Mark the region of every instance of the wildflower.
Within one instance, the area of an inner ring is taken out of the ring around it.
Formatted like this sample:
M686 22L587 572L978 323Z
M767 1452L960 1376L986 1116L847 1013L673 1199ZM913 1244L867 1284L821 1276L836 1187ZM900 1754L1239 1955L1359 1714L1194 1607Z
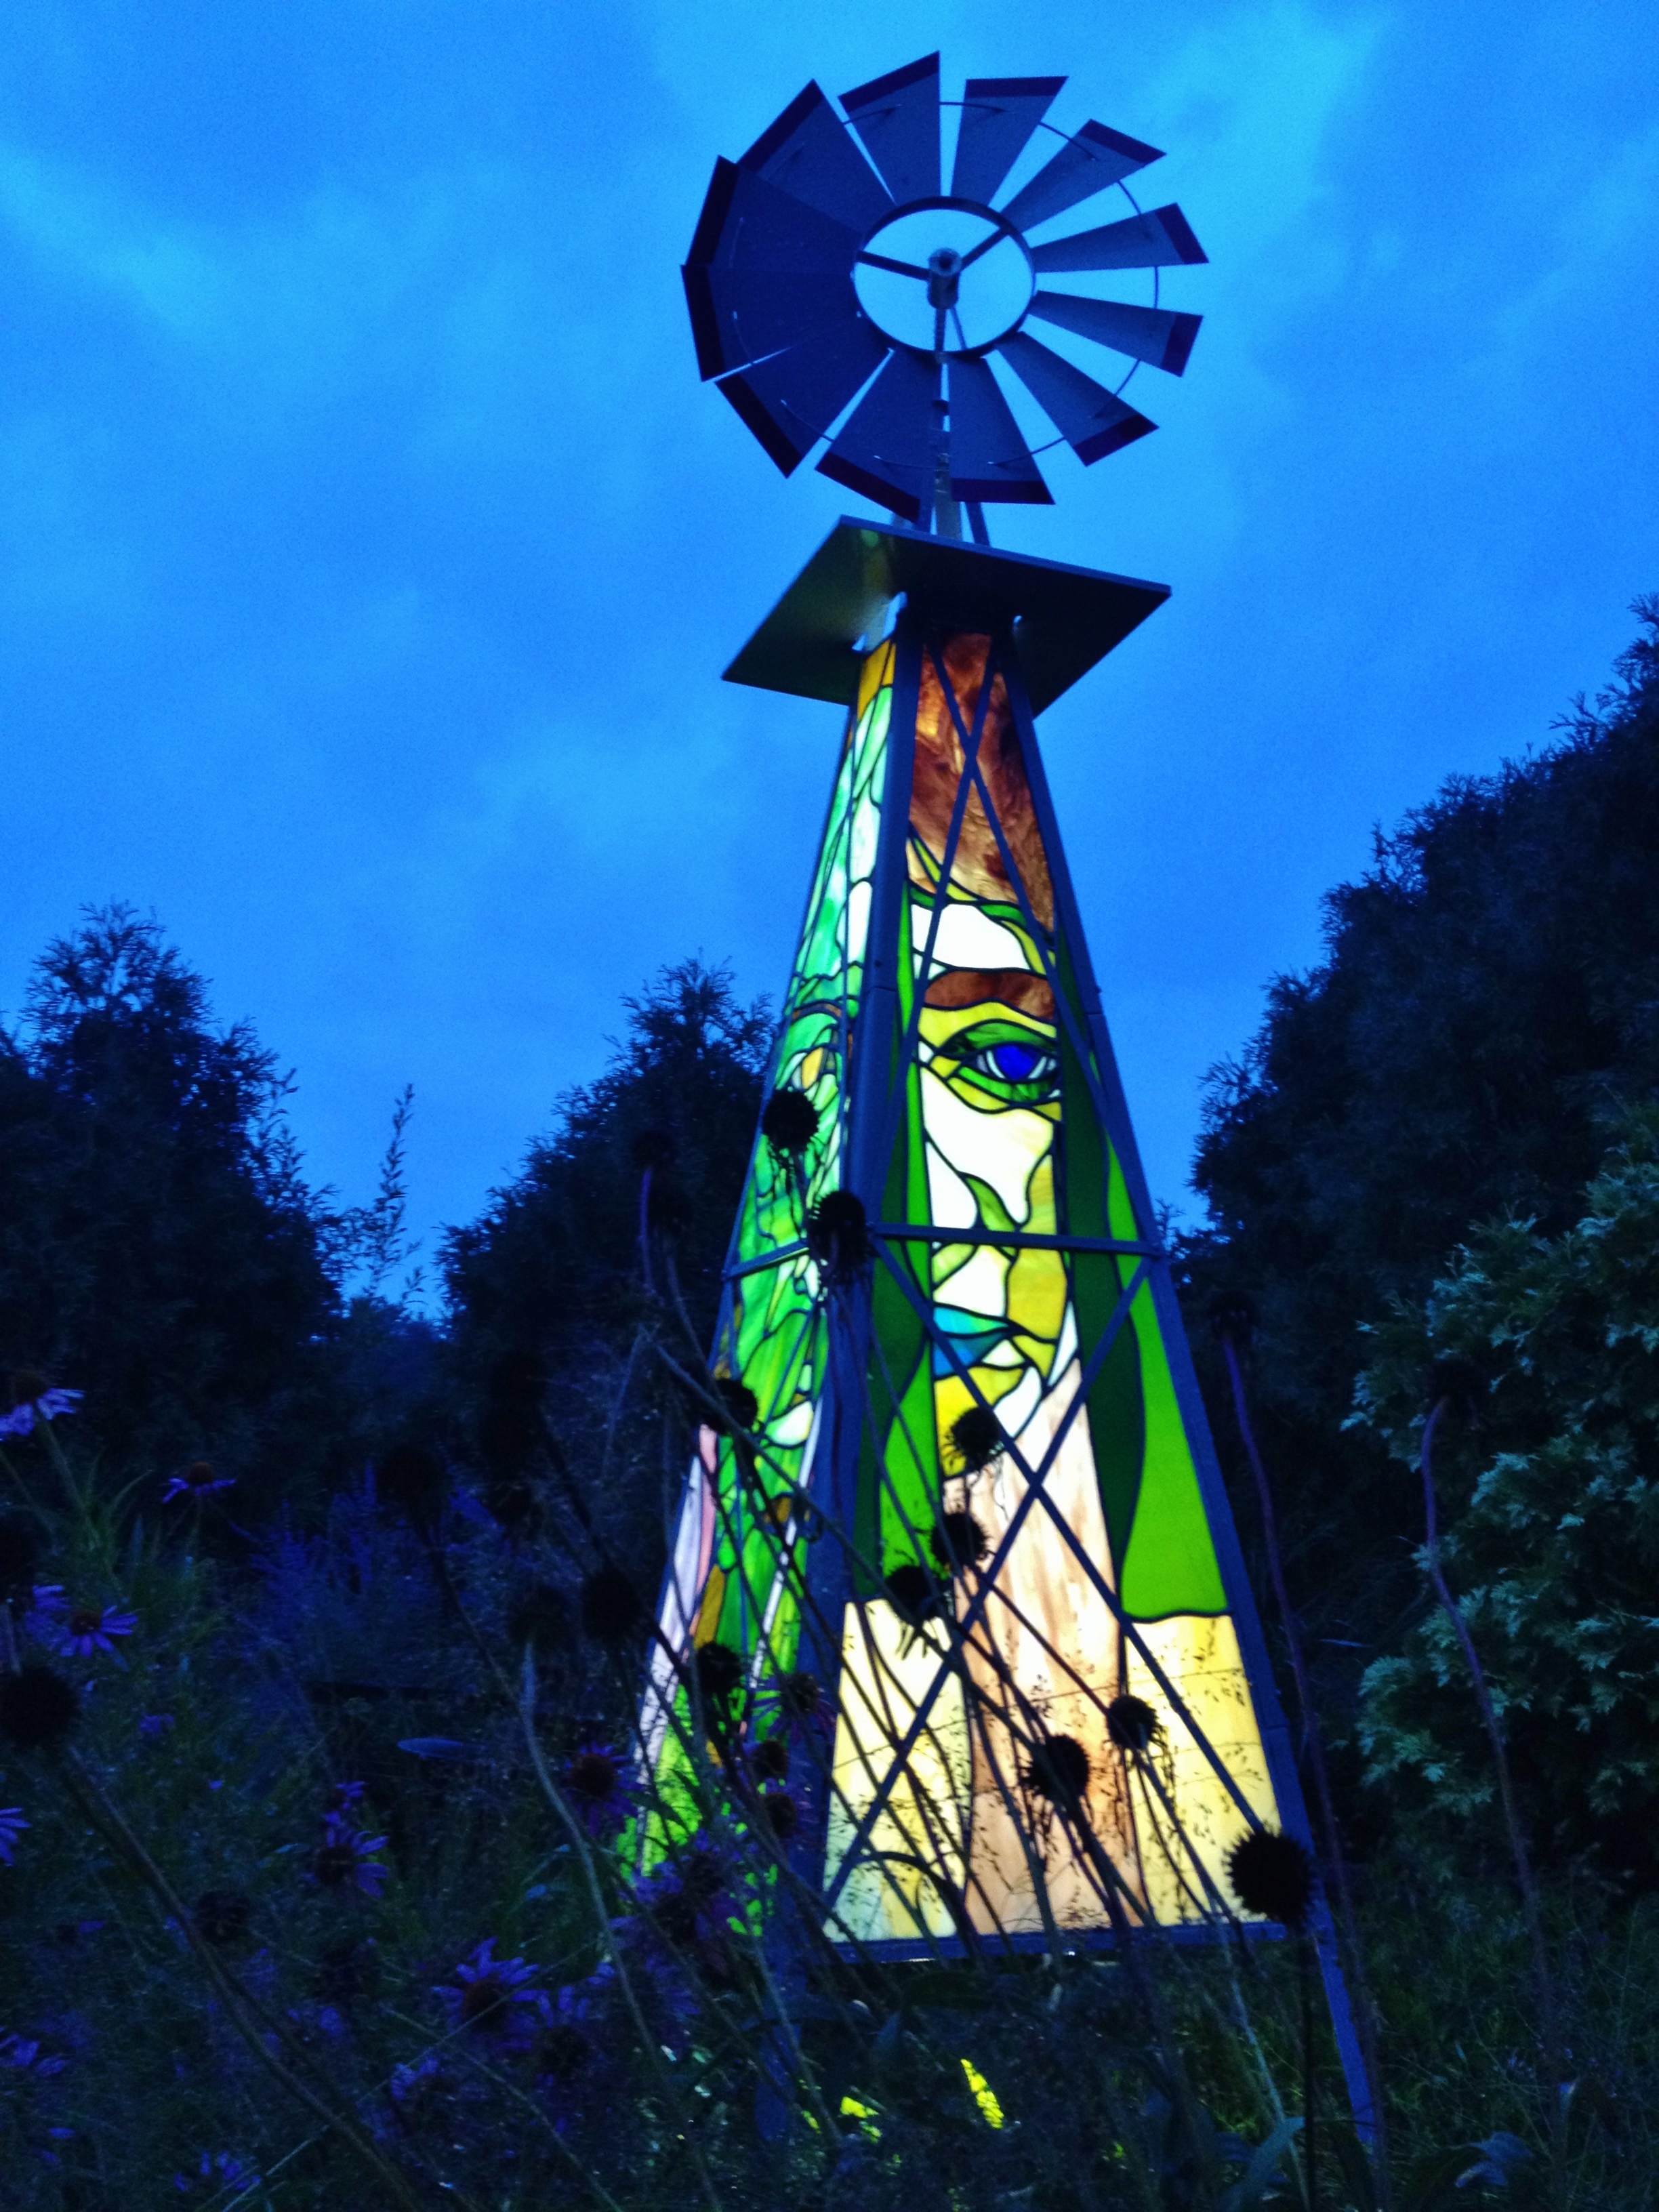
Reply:
M825 1696L816 1675L805 1669L782 1670L763 1686L754 1701L757 1723L769 1716L776 1723L771 1741L781 1740L785 1747L806 1745L814 1735L823 1739L834 1734L835 1709Z
M459 2085L457 2076L439 2053L428 2051L412 2064L399 2064L394 2068L388 2086L395 2118L404 2128L418 2123L439 2097L453 2093Z
M988 1540L980 1523L971 1513L964 1510L946 1512L931 1534L928 1547L940 1571L947 1576L981 1561L988 1548Z
M951 1449L963 1474L977 1474L988 1467L1003 1451L1005 1442L1002 1429L994 1413L988 1407L975 1402L963 1411L951 1428L949 1440Z
M536 1993L530 1986L537 1970L520 1959L500 1960L493 1957L494 1938L481 1942L471 1959L457 1966L454 1984L434 1986L452 2028L466 2027L497 2033L512 2031L514 2022L514 2008L533 2007Z
M374 1855L386 1848L386 1836L371 1837L348 1826L340 1815L331 1814L325 1820L325 1841L312 1856L311 1879L317 1887L335 1889L351 1885L368 1896L379 1898L388 1871Z
M638 1885L635 1895L652 1926L675 1948L693 1952L712 1979L727 1982L733 1973L729 1946L731 1925L739 1909L730 1887L730 1870L722 1854L712 1844L697 1841L678 1854L672 1864Z
M175 2172L173 2178L175 2188L182 2192L198 2193L205 2188L216 2195L226 2191L239 2192L260 2187L261 2177L257 2170L235 2156L222 2152L215 2155L203 2153L195 2178Z
M221 1946L232 1942L246 1932L253 1911L252 1901L243 1893L231 1890L214 1890L204 1893L193 1907L191 1917L195 1929L210 1945Z
M198 1501L234 1486L234 1478L219 1476L210 1463L203 1459L189 1463L179 1474L173 1477L162 1494L162 1504L182 1495Z
M48 1389L42 1376L27 1370L13 1374L10 1379L11 1411L0 1418L0 1437L29 1435L38 1420L49 1423L56 1418L74 1413L83 1395L82 1391Z
M1145 1753L1161 1733L1161 1726L1154 1710L1140 1698L1125 1692L1112 1699L1106 1709L1109 1738L1118 1749Z
M24 1635L35 1640L50 1644L54 1640L58 1620L69 1611L69 1602L61 1584L35 1584L28 1590L21 1627Z
M78 1712L79 1700L72 1685L49 1666L32 1664L0 1677L0 1734L22 1749L40 1748L57 1743L67 1735Z
M0 1862L9 1866L14 1863L14 1850L19 1834L32 1826L21 1814L21 1808L0 1808Z
M83 1607L71 1610L53 1639L60 1654L86 1658L99 1651L115 1652L114 1638L130 1635L137 1626L137 1615L110 1607L97 1609Z
M176 1726L175 1717L170 1714L152 1714L141 1717L137 1725L140 1736L148 1742L159 1741L161 1737Z
M807 1225L808 1250L827 1285L833 1289L849 1289L867 1270L874 1256L863 1202L850 1190L840 1189L826 1193L812 1211Z
M545 2094L557 2091L598 2056L598 2046L592 2031L600 2014L602 1996L613 1979L614 1970L607 1960L585 1982L563 1986L550 1998L544 1990L536 1993L535 2027L529 2045L530 2065L537 2087Z
M40 2056L41 2046L38 2040L30 2040L9 2032L0 2035L0 2064L27 2073L35 2079L45 2079L63 2071L69 2062L61 2055Z
M623 1753L614 1748L589 1742L565 1764L561 1777L562 1786L591 1839L605 1839L632 1814L638 1791L628 1779Z
M1314 1868L1310 1854L1298 1838L1263 1827L1248 1833L1235 1844L1228 1857L1228 1874L1231 1887L1245 1909L1295 1930L1304 1926L1314 1896Z
M586 1577L580 1594L580 1620L584 1632L599 1643L619 1643L633 1632L644 1616L645 1608L631 1581L621 1570L606 1565Z
M1065 1810L1074 1809L1087 1790L1091 1774L1090 1760L1083 1746L1066 1735L1052 1735L1034 1746L1030 1763L1023 1778L1029 1789Z
M775 1152L798 1160L804 1156L817 1133L819 1121L818 1111L804 1091L787 1085L775 1091L767 1103L762 1116L762 1132Z
M325 1821L337 1816L343 1816L355 1808L365 1796L365 1785L361 1782L349 1782L332 1784L324 1810Z

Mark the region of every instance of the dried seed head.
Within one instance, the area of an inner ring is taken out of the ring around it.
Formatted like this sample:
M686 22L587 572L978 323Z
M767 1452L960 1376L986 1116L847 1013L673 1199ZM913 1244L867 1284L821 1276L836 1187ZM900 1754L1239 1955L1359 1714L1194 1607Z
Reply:
M1310 1853L1299 1839L1265 1827L1245 1835L1233 1848L1228 1858L1229 1881L1243 1908L1295 1930L1304 1927L1313 1900L1315 1885L1314 1865Z
M1091 1774L1087 1752L1076 1740L1064 1734L1048 1736L1034 1747L1025 1780L1032 1791L1064 1808L1074 1806L1086 1793Z
M949 1434L950 1449L963 1474L977 1474L990 1465L1003 1450L1006 1440L995 1414L988 1407L975 1403L969 1407L955 1421Z
M1161 1732L1158 1717L1152 1707L1138 1697L1125 1692L1111 1700L1106 1711L1109 1739L1118 1749L1145 1753Z
M798 1159L805 1154L817 1133L819 1120L818 1112L804 1091L789 1086L777 1089L768 1101L762 1117L762 1133L776 1152Z

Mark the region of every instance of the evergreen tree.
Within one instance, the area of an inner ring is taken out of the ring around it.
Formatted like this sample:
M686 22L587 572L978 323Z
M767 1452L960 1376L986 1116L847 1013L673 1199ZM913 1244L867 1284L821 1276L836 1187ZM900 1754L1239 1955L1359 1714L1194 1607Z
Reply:
M221 1030L212 1022L205 983L164 940L159 926L119 904L88 912L80 928L51 944L37 965L16 1030L0 1034L0 1359L85 1392L79 1430L116 1467L170 1466L200 1455L274 1488L286 1463L313 1458L315 1400L324 1383L324 1352L339 1321L340 1226L306 1185L283 1109L291 1085L245 1022Z

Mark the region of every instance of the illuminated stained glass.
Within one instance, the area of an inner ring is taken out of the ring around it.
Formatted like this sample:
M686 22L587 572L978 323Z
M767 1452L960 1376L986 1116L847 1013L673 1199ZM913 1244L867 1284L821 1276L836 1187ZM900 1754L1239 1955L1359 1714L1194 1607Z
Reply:
M1079 983L1080 949L1068 942L1018 720L992 639L963 633L914 639L908 691L893 640L866 659L785 1013L774 1082L805 1091L819 1110L819 1139L802 1164L758 1146L734 1242L716 1368L755 1392L759 1457L705 1427L688 1489L661 1620L664 1643L683 1657L713 1639L743 1655L750 1693L739 1725L752 1743L779 1679L797 1663L804 1607L836 1673L834 1738L817 1751L815 1867L842 1937L909 1948L1104 1929L1115 1917L1170 1923L1221 1918L1222 1861L1247 1819L1275 1820L1274 1794L1154 1297L1149 1226L1136 1217ZM863 1161L876 1256L865 1302L827 1289L804 1245L810 1208ZM642 1717L665 1838L693 1819L688 1694L659 1651ZM844 1476L829 1466L826 1373L836 1326L860 1346L857 1419L840 1422ZM881 821L890 752L908 797L907 819ZM820 1507L836 1482L849 1510L827 1531L803 1511L803 1491ZM859 1020L867 962L895 983ZM1051 1786L1061 1738L1081 1800ZM892 918L895 942L871 945L872 913ZM848 1127L855 1054L860 1128Z

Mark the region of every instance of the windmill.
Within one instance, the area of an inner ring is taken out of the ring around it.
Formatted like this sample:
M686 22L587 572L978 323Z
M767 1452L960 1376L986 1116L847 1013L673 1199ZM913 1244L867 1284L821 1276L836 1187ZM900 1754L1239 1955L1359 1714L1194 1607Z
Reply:
M843 707L846 729L727 1269L706 1407L667 1570L640 1725L653 1807L635 1842L647 1868L694 1833L710 1737L733 1772L791 1796L790 1869L833 1941L894 1960L1233 1935L1249 1921L1228 1894L1226 1855L1244 1833L1273 1825L1306 1839L1306 1816L1103 1019L1038 749L1033 720L1163 603L1167 587L993 549L984 507L1051 500L1001 375L1087 465L1152 428L1121 392L1139 364L1182 372L1198 320L1158 303L1158 272L1205 258L1178 208L1130 212L1063 237L1031 237L1159 159L1155 149L1092 121L1068 135L1045 123L1061 78L969 80L944 191L937 55L830 100L811 83L739 161L718 162L684 274L700 366L786 473L821 446L820 471L883 506L892 519L842 521L726 672L728 678ZM1340 2048L1362 2127L1370 2109L1328 1919L1319 1942ZM1150 272L1150 305L1047 288L1063 273ZM1032 320L1124 362L1116 388L1031 333Z

